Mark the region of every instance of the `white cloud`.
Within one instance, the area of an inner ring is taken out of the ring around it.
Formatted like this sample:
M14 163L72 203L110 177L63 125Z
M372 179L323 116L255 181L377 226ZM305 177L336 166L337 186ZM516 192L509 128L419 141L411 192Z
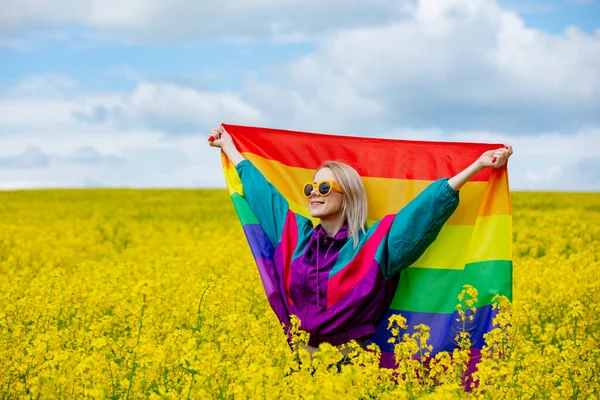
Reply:
M537 170L529 170L522 176L517 176L517 189L535 190L568 191L600 191L600 157L589 157L579 159L571 162L558 165L548 165L541 167ZM511 176L511 189L515 190L514 179L514 173Z
M42 168L47 166L49 162L48 158L37 146L29 146L22 151L21 154L15 155L11 155L4 157L0 157L0 169L29 169Z
M105 110L85 104L89 118L79 109L76 114L91 122L117 110L125 124L147 122L153 127L170 130L187 130L197 127L200 119L239 117L241 122L292 125L299 129L361 132L390 129L401 126L425 129L443 126L447 130L496 130L526 133L578 131L588 125L600 125L600 31L592 36L572 27L559 36L529 28L519 16L488 0L422 0L417 3L402 1L400 7L384 0L373 3L355 0L356 10L349 5L341 9L335 2L282 2L267 0L249 3L226 2L192 3L181 0L140 5L139 1L119 1L119 8L111 1L98 2L90 0L82 17L78 7L74 9L81 23L96 26L103 32L119 35L150 29L157 36L167 36L172 30L203 29L211 32L210 40L215 43L220 35L234 35L240 28L253 38L265 38L261 30L271 22L276 25L287 23L309 31L329 32L316 37L316 49L285 67L271 69L267 79L246 82L241 93L211 93L168 83L145 83L140 75L135 76L138 85L135 91ZM219 7L232 7L236 10L211 19L208 15L221 12ZM384 13L388 17L376 23L373 16ZM325 22L335 13L335 25ZM264 19L256 18L258 11L266 13ZM42 7L37 16L51 11ZM359 14L362 6L373 10ZM51 21L63 14L47 17ZM253 23L262 27L255 32ZM19 15L19 3L13 5Z
M211 125L216 121L223 120L229 120L246 121L254 123L260 119L261 114L259 110L242 101L236 93L225 93L200 92L191 88L170 84L141 83L127 98L126 103L119 118L126 120L134 119L153 126L157 126L169 130L171 126L180 127L187 129Z
M558 176L560 176L563 169L562 167L554 165L544 167L540 170L536 171L528 171L525 173L524 180L533 184L537 186L546 186L556 180Z
M46 1L26 0L3 0L0 4L0 32L13 30L39 23L48 24L56 24L73 23L85 17L87 5L87 1L67 0Z
M184 0L159 0L150 2L141 0L57 0L50 2L39 0L5 0L0 5L0 31L8 32L34 26L77 25L92 28L123 40L129 38L162 42L179 39L198 41L221 39L250 40L258 38L281 40L296 40L345 26L361 26L385 23L402 14L411 7L411 1L375 0L347 0L341 8L339 2L331 0L288 0L284 2L277 0L257 0L253 1L235 0L224 1L210 0L195 2Z
M272 85L277 88L274 109L279 109L281 103L293 98L296 104L309 104L307 108L295 107L293 118L309 123L308 129L331 125L331 119L350 117L347 128L364 131L376 121L384 126L410 126L422 129L439 126L452 130L495 129L506 131L533 133L555 130L575 132L589 124L600 124L600 33L593 37L572 27L562 35L553 35L526 27L521 18L489 1L456 0L450 1L422 0L411 18L382 26L338 31L320 42L316 50L295 61ZM259 85L246 99L262 96ZM273 98L273 88L263 89ZM327 110L315 115L312 110ZM363 113L363 121L356 120Z
M81 132L94 131L117 127L126 131L142 128L157 129L175 134L189 134L212 126L222 121L256 123L261 119L261 111L240 99L240 95L235 93L199 91L189 87L165 83L139 83L131 93L82 94L70 92L77 85L74 81L61 77L42 76L44 77L30 77L6 91L7 95L0 98L0 132L20 132L24 130L36 128L49 132L57 132L76 128Z
M41 128L46 131L68 126L72 125L74 121L72 113L76 111L86 112L88 108L85 104L70 100L56 99L31 98L27 99L18 99L0 98L0 125L0 129L5 132L14 129L23 130L21 129Z
M48 74L28 76L6 91L5 95L12 98L45 97L61 97L74 92L78 87L76 80L71 77L66 75L54 74Z
M547 2L535 1L525 1L521 0L519 1L502 1L502 5L507 9L516 12L521 15L532 14L550 14L558 12L556 5Z
M130 137L128 142L122 143L121 139L124 135L118 132L107 132L103 135L88 135L80 137L74 144L67 141L60 146L55 143L63 138L59 136L35 138L30 140L22 139L10 149L7 156L0 157L0 188L9 189L52 187L85 187L96 186L119 187L224 187L224 182L220 164L220 154L218 150L207 145L206 135L166 140L156 133L148 132L141 134L134 140ZM45 165L40 165L39 159L45 160ZM33 148L37 158L32 158Z
M56 75L31 76L5 91L0 101L0 158L17 157L33 145L50 159L48 168L6 168L0 171L0 182L38 185L223 186L218 152L205 146L208 129L223 122L366 136L383 136L409 139L512 143L516 151L510 163L511 189L600 189L594 174L584 173L598 164L600 137L600 31L592 36L572 27L559 36L528 28L520 17L487 0L422 0L413 7L411 2L394 3L384 0L373 2L355 0L341 10L338 3L261 0L257 2L151 2L142 7L135 1L103 2L89 0L72 7L69 0L59 0L51 7L34 7L35 1L10 2L13 8L7 15L0 10L0 25L7 31L35 24L74 24L98 29L94 33L119 39L158 41L176 39L211 40L308 38L315 41L315 50L283 66L273 66L263 80L246 81L240 92L213 92L168 82L152 82L125 65L106 73L126 74L137 85L130 92L86 93L70 76ZM236 12L223 12L234 4Z

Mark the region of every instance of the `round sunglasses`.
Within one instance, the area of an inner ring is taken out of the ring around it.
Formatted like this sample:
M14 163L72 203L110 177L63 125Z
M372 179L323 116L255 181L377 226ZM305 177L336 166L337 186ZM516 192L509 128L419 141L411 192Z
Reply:
M310 198L311 195L314 188L318 188L317 194L322 197L329 195L332 189L337 191L343 193L340 185L336 182L329 180L324 180L317 183L309 182L305 184L303 189L305 197Z

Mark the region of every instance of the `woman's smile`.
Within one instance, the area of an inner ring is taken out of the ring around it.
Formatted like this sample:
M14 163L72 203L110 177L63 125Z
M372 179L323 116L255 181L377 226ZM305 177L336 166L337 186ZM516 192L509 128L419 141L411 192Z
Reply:
M308 198L308 204L310 213L312 217L321 219L326 218L335 218L339 217L343 198L342 193L332 189L326 196L319 196L318 192L319 188L314 188L310 198ZM330 168L325 167L318 170L313 178L313 182L320 182L324 180L329 180L337 183L337 178Z

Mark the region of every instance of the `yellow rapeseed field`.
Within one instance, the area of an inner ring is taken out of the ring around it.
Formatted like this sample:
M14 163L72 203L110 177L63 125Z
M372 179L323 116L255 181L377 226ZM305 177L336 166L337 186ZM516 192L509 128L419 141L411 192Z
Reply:
M498 298L498 328L488 335L485 357L475 378L480 384L473 392L464 392L460 383L465 351L438 354L427 369L413 355L427 352L428 327L422 327L411 337L397 338L396 355L400 363L399 372L377 368L377 351L354 350L350 363L339 370L335 365L341 356L337 349L325 345L313 361L303 349L293 354L265 297L257 270L226 191L194 190L121 190L89 189L0 192L0 393L2 398L152 398L248 398L367 399L440 398L543 399L598 398L600 394L600 194L513 193L514 303ZM476 297L476 288L465 287L459 302L468 308ZM463 349L470 347L467 334L457 338ZM394 331L405 322L400 318L389 322ZM302 331L295 338L303 341Z

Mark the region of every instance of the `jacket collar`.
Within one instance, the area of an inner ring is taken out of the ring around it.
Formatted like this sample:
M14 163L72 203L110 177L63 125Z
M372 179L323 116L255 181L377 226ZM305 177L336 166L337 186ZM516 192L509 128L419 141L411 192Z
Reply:
M329 238L336 241L339 240L346 240L348 237L348 229L349 229L347 224L344 224L340 229L334 236L333 238ZM327 233L324 230L321 224L319 224L314 228L313 233L319 239L323 239L328 237Z

